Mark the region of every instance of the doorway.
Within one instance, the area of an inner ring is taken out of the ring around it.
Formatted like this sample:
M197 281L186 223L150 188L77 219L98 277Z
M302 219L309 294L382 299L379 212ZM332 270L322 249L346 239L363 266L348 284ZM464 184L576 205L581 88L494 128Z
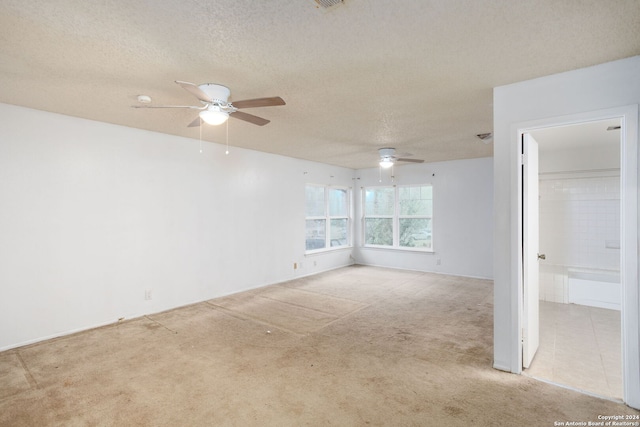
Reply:
M526 375L613 399L623 400L621 337L621 293L620 274L621 206L620 179L621 117L567 125L530 130L539 148L537 171L539 228L539 260L534 265L539 280L539 347L533 359L523 358Z

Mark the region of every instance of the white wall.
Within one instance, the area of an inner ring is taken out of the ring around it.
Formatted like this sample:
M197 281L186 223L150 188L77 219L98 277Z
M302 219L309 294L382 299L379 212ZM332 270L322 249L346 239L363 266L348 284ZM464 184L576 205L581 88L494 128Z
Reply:
M522 126L560 125L564 115L568 121L581 117L591 117L607 113L603 110L635 111L628 118L625 139L631 148L622 155L625 162L637 164L637 105L640 101L640 56L533 80L495 88L494 93L494 228L495 237L494 276L494 364L496 368L517 372L521 370L519 334L520 324L518 305L519 301L518 240L519 202L518 129ZM637 349L637 333L638 318L625 320L627 325L635 336L635 343L627 343L627 348L635 347L634 354L626 354L627 372L632 378L625 377L625 385L634 388L631 405L638 406ZM627 167L622 171L627 184L626 199L631 200L636 213L638 192L637 171ZM637 266L637 215L627 225L629 255L635 253ZM637 288L637 268L626 273L626 281ZM637 305L637 292L631 287L630 302ZM629 213L628 206L622 210Z
M395 184L400 185L432 183L434 195L433 234L434 253L399 250L388 250L377 248L356 247L354 254L357 263L364 264L483 278L493 278L492 252L493 248L492 220L493 190L493 167L491 158L474 159L420 164L410 164L394 167ZM357 171L355 198L355 235L359 244L362 240L362 187L385 185L390 185L390 171L382 171L383 182L379 182L380 173L378 168Z
M108 323L163 310L350 264L349 250L318 255L302 269L293 270L293 263L304 260L304 184L309 181L352 186L353 170L314 163L232 147L227 157L222 146L205 142L203 154L199 153L199 141L0 104L0 337L0 350ZM152 300L145 300L145 290L152 290Z
M487 278L491 277L492 162L490 158L396 167L398 184L433 182L435 194L434 230L435 254L427 254L395 251L346 249L304 256L304 184L332 184L353 187L358 207L360 186L377 185L377 169L358 171L231 147L230 155L224 155L224 146L205 142L200 154L199 141L18 107L0 103L0 227L0 351L41 340L168 309L352 264L355 258L358 263ZM359 244L359 208L355 211L355 244ZM145 300L145 291L151 291L152 300Z
M620 147L617 145L612 147L607 146L599 147L592 147L576 149L540 151L539 168L540 173L596 170L601 169L620 169Z

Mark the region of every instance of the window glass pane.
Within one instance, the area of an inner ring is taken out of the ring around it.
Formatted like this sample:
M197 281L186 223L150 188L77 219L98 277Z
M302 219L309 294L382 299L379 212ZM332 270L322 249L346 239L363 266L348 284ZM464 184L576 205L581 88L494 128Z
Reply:
M399 246L406 247L427 248L431 248L432 246L431 219L411 219L405 218L399 220Z
M319 249L325 248L326 244L326 220L322 219L314 219L312 220L306 220L306 250L310 250Z
M418 187L400 187L399 190L400 215L413 216L432 216L432 197L431 186L420 186Z
M347 219L330 219L330 246L333 247L340 246L344 246L348 245L347 223L348 225Z
M306 216L324 216L325 212L324 187L319 186L307 185L305 189L306 197Z
M376 215L394 215L394 188L390 187L386 187L384 188L371 188L365 189L365 215L369 216Z
M393 242L393 226L392 228L393 220L390 218L365 218L365 244L382 245L392 246Z
M329 191L329 206L330 216L341 216L345 217L348 215L347 196L347 189L338 189L330 188Z

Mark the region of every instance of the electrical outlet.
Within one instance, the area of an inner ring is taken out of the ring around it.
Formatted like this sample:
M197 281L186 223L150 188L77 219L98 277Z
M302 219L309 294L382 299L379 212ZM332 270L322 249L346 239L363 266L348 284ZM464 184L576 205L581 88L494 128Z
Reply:
M297 263L294 262L293 264L293 268L294 270L297 269Z
M441 260L442 259L438 258L436 260L436 265L441 265Z
M147 289L145 290L144 299L147 300L152 300L152 291L151 289Z

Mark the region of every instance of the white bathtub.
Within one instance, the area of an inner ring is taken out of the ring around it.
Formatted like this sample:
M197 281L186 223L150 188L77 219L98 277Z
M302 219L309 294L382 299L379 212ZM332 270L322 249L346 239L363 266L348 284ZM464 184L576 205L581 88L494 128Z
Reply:
M582 268L568 268L568 302L578 304L611 309L620 310L621 298L620 272L612 270L586 269Z

